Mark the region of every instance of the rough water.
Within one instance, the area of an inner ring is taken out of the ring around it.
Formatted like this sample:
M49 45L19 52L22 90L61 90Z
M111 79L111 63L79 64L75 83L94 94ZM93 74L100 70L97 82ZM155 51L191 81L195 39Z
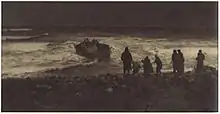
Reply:
M120 36L116 37L89 37L89 39L97 38L100 42L105 43L111 46L111 63L99 63L89 68L88 68L85 73L85 69L80 71L74 71L73 74L78 75L96 75L100 73L122 73L121 67L122 69L120 57L126 46L128 46L132 55L134 60L140 62L145 56L149 56L152 63L154 60L154 56L156 52L161 59L163 63L163 71L167 71L172 70L171 57L173 49L181 49L184 55L185 59L185 70L191 70L195 67L196 63L195 59L197 55L199 49L203 50L206 56L205 65L209 65L217 68L217 40L207 39L208 40L192 39L183 39L181 40L165 38L147 38L137 37ZM75 54L74 44L78 44L79 42L83 41L84 37L75 37L73 38L69 38L68 41L62 42L28 42L2 42L2 68L3 78L11 76L18 77L22 74L28 72L35 72L42 71L53 68L58 68L62 67L89 64L97 62L89 60L84 57Z

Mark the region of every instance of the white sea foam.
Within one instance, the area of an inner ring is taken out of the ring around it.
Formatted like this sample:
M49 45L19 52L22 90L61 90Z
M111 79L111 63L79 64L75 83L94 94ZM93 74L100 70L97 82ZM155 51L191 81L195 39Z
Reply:
M206 56L205 64L210 66L217 67L217 40L193 40L189 39L181 40L171 40L164 38L153 39L151 38L129 37L96 37L100 42L108 44L111 46L111 63L109 64L96 65L89 69L87 69L87 74L94 75L101 73L113 72L117 73L121 72L121 62L120 58L121 54L126 46L128 46L131 52L134 59L135 60L140 62L145 56L149 56L152 63L154 59L154 54L157 53L163 62L163 71L171 70L171 56L173 49L181 49L184 54L185 60L185 68L189 70L193 68L196 63L195 58L199 49L202 49ZM75 41L68 41L60 43L3 43L2 69L3 67L2 73L6 74L11 75L21 74L27 72L33 72L45 70L51 68L79 65L80 64L86 64L90 62L84 57L80 56L75 53L74 44L77 44L84 39L79 37L77 38L70 38ZM83 72L82 75L86 75L86 72L81 71L76 74L80 75L80 72ZM95 38L92 37L88 39Z

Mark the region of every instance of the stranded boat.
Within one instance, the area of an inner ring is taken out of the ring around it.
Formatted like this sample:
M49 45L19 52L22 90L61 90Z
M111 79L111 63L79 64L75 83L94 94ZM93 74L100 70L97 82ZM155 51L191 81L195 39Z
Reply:
M98 59L100 61L109 61L110 59L110 52L111 54L110 46L106 44L100 43L96 40L90 41L88 40L89 39L85 40L79 44L77 45L75 45L76 53L82 56L84 56L91 59Z

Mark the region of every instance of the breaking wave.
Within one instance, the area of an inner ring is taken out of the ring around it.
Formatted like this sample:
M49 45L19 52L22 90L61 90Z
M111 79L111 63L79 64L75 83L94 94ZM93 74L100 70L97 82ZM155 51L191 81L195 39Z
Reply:
M155 39L135 37L96 37L96 39L103 43L107 44L111 46L111 64L104 63L100 63L92 68L91 68L94 74L100 70L103 70L102 73L109 72L121 72L121 62L120 58L121 54L126 46L128 46L130 50L135 61L140 62L145 56L149 56L151 62L153 62L155 53L156 55L157 53L163 62L163 71L171 70L171 56L173 49L181 49L184 54L185 60L186 60L185 65L186 70L190 70L194 68L196 63L195 58L199 49L202 49L206 56L205 65L209 65L217 68L217 40L194 40L190 39L182 40L174 40L163 38L159 39ZM75 52L74 44L77 44L84 39L79 37L68 41L63 42L43 43L11 43L7 42L3 43L3 50L2 62L3 74L8 74L5 76L13 75L17 75L22 74L26 72L36 72L53 68L58 68L62 67L89 64L95 63L97 62L88 59L84 57L77 55ZM103 66L107 66L105 70ZM92 37L88 39L92 39ZM85 73L82 75L86 75Z

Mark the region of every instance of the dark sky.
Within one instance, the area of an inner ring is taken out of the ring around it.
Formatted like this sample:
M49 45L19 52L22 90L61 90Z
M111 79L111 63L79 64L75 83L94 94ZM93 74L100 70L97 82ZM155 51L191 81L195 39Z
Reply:
M217 24L217 2L189 3L183 3L179 2L175 3L168 2L164 3L155 3L150 2L136 3L101 3L95 2L91 3L57 2L43 2L45 3L37 2L2 2L2 20L3 26L54 26L58 25L79 26L127 26L131 27L136 26L147 27L151 26L168 27L215 27Z

